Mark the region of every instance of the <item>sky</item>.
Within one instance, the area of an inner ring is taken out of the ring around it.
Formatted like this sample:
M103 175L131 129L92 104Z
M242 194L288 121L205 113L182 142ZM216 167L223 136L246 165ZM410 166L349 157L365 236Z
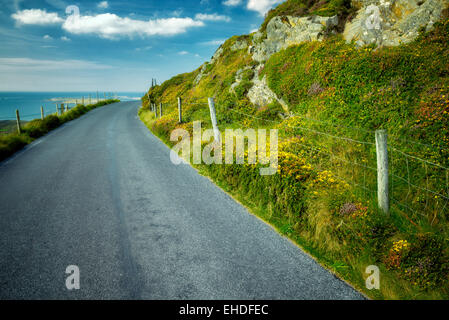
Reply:
M138 0L82 1L48 0L0 0L0 91L129 91L142 92L147 90L153 77L160 83L180 73L193 71L210 58L223 41L234 35L248 34L260 27L265 13L283 0Z

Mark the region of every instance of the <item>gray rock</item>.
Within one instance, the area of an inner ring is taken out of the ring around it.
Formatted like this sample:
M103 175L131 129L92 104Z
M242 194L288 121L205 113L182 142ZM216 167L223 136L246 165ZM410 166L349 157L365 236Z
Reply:
M254 85L248 92L247 96L253 104L260 107L265 106L275 101L279 102L286 111L288 111L288 105L273 92L269 87L267 81L266 76L264 76L262 80L260 80L258 74L263 65L259 65L255 71L255 75L252 81Z
M232 45L230 49L233 51L236 51L240 50L245 49L248 47L248 43L244 40L240 40L242 41L237 41Z
M267 33L267 38L258 43L256 42L255 47L251 49L253 53L253 60L260 62L264 62L273 54L292 45L298 44L306 41L321 40L326 28L331 28L338 25L338 17L321 17L317 16L305 17L294 17L290 16L280 17L279 16L274 18L268 23L266 31ZM257 39L260 39L261 35L257 34Z
M349 23L346 24L343 35L347 42L355 41L358 46L374 44L378 46L396 46L402 43L408 43L416 39L421 28L428 30L432 29L435 22L441 19L442 11L449 3L449 0L428 0L424 1L412 0L357 0L352 3L360 8L356 17Z

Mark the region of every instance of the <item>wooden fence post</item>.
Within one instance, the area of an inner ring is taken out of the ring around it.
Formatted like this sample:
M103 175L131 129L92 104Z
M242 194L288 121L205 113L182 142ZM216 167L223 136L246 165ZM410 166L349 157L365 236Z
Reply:
M56 105L56 115L60 114L59 113L59 109L57 103Z
M157 108L155 104L153 104L153 108L155 115L156 120L158 116Z
M16 109L16 115L17 129L19 134L21 134L21 128L20 119L19 110Z
M64 112L64 104L62 103L60 107L60 110L61 116Z
M44 118L44 109L42 105L40 109L41 111L41 120L45 119Z
M163 107L162 103L160 103L159 110L159 117L162 117L163 113Z
M179 123L182 123L182 98L180 97L178 97L178 111L179 119Z
M82 105L84 105L84 96L82 96Z
M220 131L219 131L217 123L215 106L214 102L214 98L208 98L208 102L210 111L211 120L213 128L214 134L214 138L216 142L220 142Z
M389 178L388 149L387 132L384 130L377 130L375 134L376 140L377 167L378 176L377 180L378 188L378 203L379 207L385 214L389 214Z

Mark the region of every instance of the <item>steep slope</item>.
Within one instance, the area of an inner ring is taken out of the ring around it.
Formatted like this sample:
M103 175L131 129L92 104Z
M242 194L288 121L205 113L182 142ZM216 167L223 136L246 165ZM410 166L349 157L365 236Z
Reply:
M307 249L325 265L374 298L448 298L449 178L449 97L449 38L448 1L433 0L421 1L320 1L290 0L270 11L259 31L249 35L232 37L220 47L210 61L191 73L179 75L150 90L143 100L141 117L151 130L169 144L170 133L176 128L183 128L192 133L193 120L202 120L204 128L211 127L206 97L215 97L218 123L222 131L226 128L278 128L281 141L279 152L279 175L268 177L258 176L259 165L202 165L198 168L247 205L257 214ZM391 213L388 217L378 209L375 134L377 129L386 129L389 135ZM370 291L365 288L366 268L369 264L379 266L382 275L380 289ZM149 108L150 103L164 103L164 116L156 120ZM183 97L183 124L177 124L177 97Z

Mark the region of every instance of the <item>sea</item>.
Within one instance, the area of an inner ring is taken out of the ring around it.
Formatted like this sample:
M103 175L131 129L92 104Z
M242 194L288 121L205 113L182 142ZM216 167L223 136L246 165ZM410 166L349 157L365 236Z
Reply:
M81 103L84 96L84 103L87 104L90 102L95 103L97 92L0 92L0 120L12 120L16 119L16 110L19 110L21 120L32 120L38 118L40 118L41 114L40 108L43 107L46 115L56 112L56 105L60 105L62 103L69 103L69 106L75 106L76 102ZM115 92L110 94L106 93L106 97L112 96L123 101L128 101L139 100L145 94L142 92ZM104 92L99 92L99 98L104 99ZM89 94L91 98L91 100L89 100Z

